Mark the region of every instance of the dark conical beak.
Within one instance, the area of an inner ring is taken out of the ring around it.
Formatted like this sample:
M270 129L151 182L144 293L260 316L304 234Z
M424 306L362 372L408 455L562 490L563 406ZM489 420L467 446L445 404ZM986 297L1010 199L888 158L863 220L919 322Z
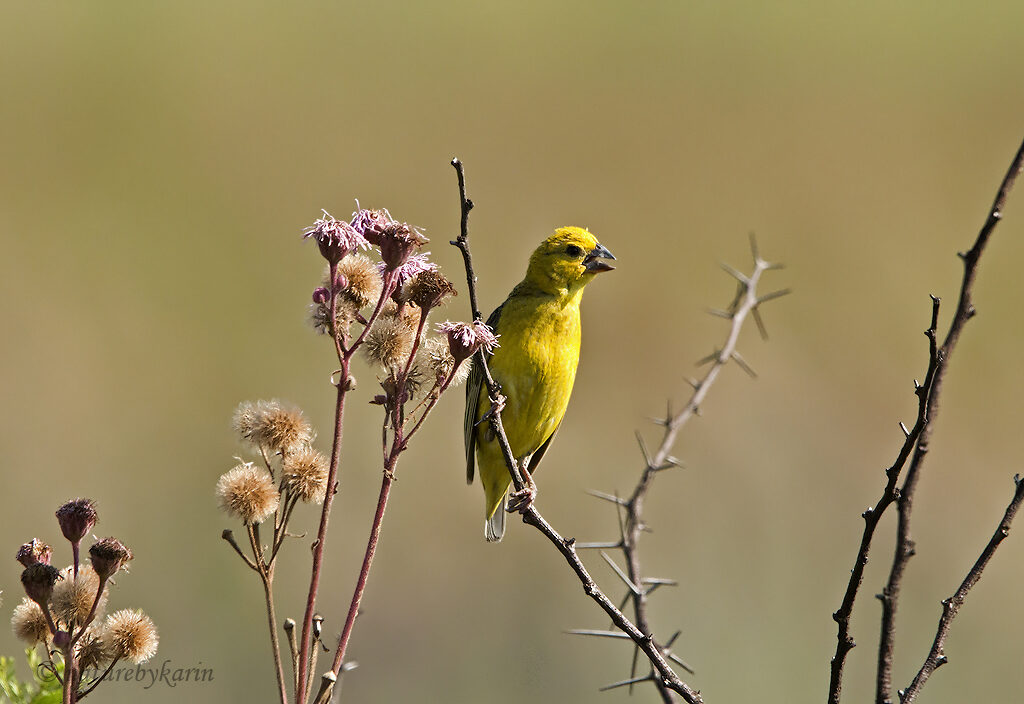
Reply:
M602 260L606 259L615 260L615 256L606 248L602 245L598 244L594 249L590 251L584 259L583 264L587 271L593 273L598 273L613 270L614 267Z

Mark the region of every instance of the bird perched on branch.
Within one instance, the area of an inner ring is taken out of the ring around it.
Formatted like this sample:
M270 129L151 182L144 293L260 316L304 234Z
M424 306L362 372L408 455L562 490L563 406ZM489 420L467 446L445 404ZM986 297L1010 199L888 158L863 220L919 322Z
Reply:
M577 227L558 228L532 253L525 277L486 321L498 335L500 345L489 358L488 365L506 400L501 415L503 426L527 487L513 495L513 507L524 508L532 502L537 490L531 478L563 419L571 393L579 358L581 336L580 303L584 287L599 273L614 269L605 260L616 258L588 230ZM475 365L467 389L467 402L464 424L468 482L472 484L477 463L485 493L485 536L490 543L502 540L511 478L500 447L486 418L491 404L481 368Z

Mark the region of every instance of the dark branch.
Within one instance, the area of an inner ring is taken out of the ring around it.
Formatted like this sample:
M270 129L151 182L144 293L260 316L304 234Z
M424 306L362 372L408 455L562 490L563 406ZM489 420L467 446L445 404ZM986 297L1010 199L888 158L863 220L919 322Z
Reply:
M908 687L898 693L902 704L908 704L913 701L933 672L947 661L944 651L945 641L952 623L969 592L981 577L983 571L999 545L1008 535L1012 522L1024 498L1024 480L1018 475L1013 478L1016 486L1014 494L998 526L982 552L955 593L942 602L942 612L932 647L924 663Z

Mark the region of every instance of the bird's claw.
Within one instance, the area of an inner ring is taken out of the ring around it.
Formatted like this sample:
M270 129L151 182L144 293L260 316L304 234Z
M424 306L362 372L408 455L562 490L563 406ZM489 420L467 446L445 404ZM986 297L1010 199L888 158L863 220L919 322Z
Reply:
M510 513L524 513L531 508L537 495L537 490L536 485L532 484L518 491L510 492L508 499L508 504L506 510Z
M500 392L490 399L491 403L490 407L474 425L475 428L488 421L496 414L501 413L505 407L506 399Z

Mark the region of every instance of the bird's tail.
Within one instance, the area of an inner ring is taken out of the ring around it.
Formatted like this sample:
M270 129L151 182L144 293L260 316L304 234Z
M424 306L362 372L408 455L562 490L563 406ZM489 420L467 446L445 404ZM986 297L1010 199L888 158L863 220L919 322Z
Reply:
M485 521L485 537L488 542L500 542L505 531L506 521L507 491L491 514Z

